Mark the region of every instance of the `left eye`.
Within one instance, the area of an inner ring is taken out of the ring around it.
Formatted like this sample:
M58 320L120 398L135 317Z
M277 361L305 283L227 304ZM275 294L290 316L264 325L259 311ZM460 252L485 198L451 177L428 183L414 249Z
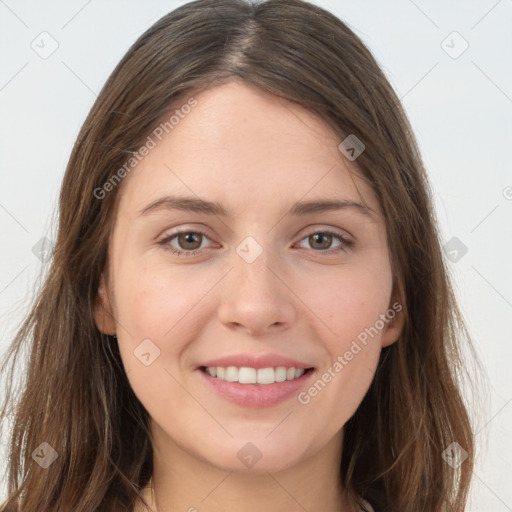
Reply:
M335 252L349 248L353 245L353 242L342 235L331 231L325 230L327 231L320 231L312 233L303 238L301 241L306 240L314 247L316 245L317 252ZM331 247L334 238L340 242L334 249Z
M202 246L203 239L210 239L203 231L182 231L172 234L158 243L163 246L170 246L173 253L179 256L184 255L194 255L203 248ZM351 247L354 243L342 235L331 231L326 230L312 233L303 238L300 242L307 241L316 252L337 252ZM339 244L334 248L331 247L334 240L338 240ZM170 243L175 240L179 243L177 248Z

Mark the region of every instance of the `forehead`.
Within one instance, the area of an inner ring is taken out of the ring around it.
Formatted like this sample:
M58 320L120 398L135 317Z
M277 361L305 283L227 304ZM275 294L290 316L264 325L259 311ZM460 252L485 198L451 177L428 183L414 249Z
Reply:
M152 148L124 181L121 202L141 208L165 193L187 195L229 203L235 208L245 209L253 202L268 205L280 202L295 202L302 197L309 200L318 197L340 198L361 201L361 194L372 209L378 211L379 205L369 186L364 182L356 165L343 157L338 149L341 139L330 126L317 116L294 103L244 83L234 81L193 94L182 95L170 111L163 116L160 125L150 135Z

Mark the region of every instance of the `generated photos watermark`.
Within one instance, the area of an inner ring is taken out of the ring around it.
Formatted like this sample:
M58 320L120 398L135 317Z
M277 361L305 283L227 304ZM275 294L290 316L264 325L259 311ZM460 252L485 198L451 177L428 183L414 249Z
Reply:
M403 305L396 301L385 313L380 315L373 325L365 329L358 334L357 339L353 340L349 348L342 355L338 355L336 360L320 377L315 383L306 390L298 394L298 401L303 405L309 404L312 398L325 388L328 383L332 381L354 358L358 354L366 347L369 341L379 334L389 322L393 320L397 313L403 310Z
M173 115L166 121L157 126L147 138L145 143L125 162L123 166L116 171L108 180L104 182L102 186L94 189L93 194L96 199L102 200L106 197L107 193L113 190L139 163L161 142L164 136L172 131L192 110L199 103L192 96L188 101L179 108L175 110Z

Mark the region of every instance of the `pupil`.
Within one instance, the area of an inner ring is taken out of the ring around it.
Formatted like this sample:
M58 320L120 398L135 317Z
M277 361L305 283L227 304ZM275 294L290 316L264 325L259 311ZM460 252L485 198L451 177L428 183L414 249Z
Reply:
M317 234L313 235L313 240L314 238L315 244L318 240L318 238L324 238L324 242L327 242L322 245L321 249L327 249L330 245L330 241L331 235L328 235L324 233L319 233L321 234Z
M198 240L197 239L202 235L200 235L196 233L184 233L186 234L181 234L179 238L180 238L179 242L182 247L188 249L197 249L200 245L200 241L198 246L196 247L188 247L187 244L197 244Z

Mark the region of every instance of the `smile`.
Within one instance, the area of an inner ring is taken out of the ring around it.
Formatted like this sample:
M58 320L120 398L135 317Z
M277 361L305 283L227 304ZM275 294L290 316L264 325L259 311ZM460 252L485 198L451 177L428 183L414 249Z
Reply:
M201 370L207 373L212 377L229 382L237 382L241 384L251 384L268 385L281 382L294 380L299 378L310 369L280 366L275 368L273 367L260 368L231 366L225 367L216 366L212 367L202 367Z

